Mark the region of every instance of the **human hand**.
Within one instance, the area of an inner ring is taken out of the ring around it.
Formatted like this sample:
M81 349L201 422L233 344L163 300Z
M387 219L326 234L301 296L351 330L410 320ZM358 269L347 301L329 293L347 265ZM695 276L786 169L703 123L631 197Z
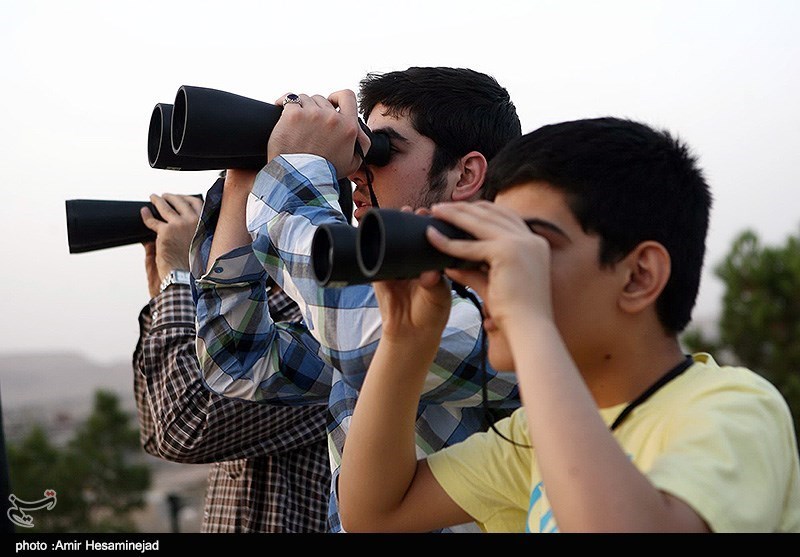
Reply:
M336 170L337 176L341 177L349 175L356 171L361 164L361 157L355 153L356 141L360 144L363 154L368 151L370 144L369 138L359 125L357 104L355 93L350 90L343 90L331 94L327 99L319 95L309 96L304 94L298 95L300 103L288 103L284 106L282 115L269 137L267 155L268 161L282 154L305 153L321 156L330 162ZM275 104L282 105L284 97L280 97Z
M378 301L382 319L382 337L427 342L433 342L438 346L442 332L447 322L451 305L450 287L439 271L429 271L422 274L419 278L410 280L390 280L373 282L373 285Z
M455 281L473 288L484 301L484 309L492 325L502 329L511 317L522 312L529 312L551 319L553 314L550 282L550 247L546 240L533 232L518 214L511 210L487 201L436 204L432 208L432 215L456 226L471 234L476 240L452 240L430 226L426 236L433 246L443 252L459 258L483 263L480 269L447 269L446 274Z
M189 247L198 223L204 201L194 196L170 194L164 194L163 197L153 194L150 199L163 220L158 220L146 206L141 209L142 220L147 227L156 233L156 241L145 243L146 258L145 263L150 294L154 296L159 293L161 280L172 270L189 270Z
M382 318L382 337L392 337L398 339L413 339L417 342L431 342L438 346L442 332L447 322L451 305L451 291L447 282L439 271L426 271L416 279L377 281L373 283ZM430 214L427 208L417 209L417 214ZM411 211L410 207L404 207L403 211Z

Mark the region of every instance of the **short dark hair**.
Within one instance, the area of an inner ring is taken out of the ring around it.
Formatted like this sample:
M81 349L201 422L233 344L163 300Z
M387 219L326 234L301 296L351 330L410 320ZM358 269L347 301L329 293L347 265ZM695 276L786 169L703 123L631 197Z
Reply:
M383 73L370 73L360 82L359 99L360 109L366 120L378 103L388 108L388 114L395 116L408 115L416 131L432 140L436 146L430 173L431 177L453 167L462 156L473 150L482 153L489 161L508 141L521 135L521 125L515 108L506 89L500 86L493 77L470 69L441 67L411 67L406 70Z
M671 275L656 304L657 315L666 331L677 334L689 323L699 287L712 199L709 188L688 147L665 130L656 130L645 124L625 119L607 117L573 121L544 126L510 143L489 165L485 195L492 200L500 190L532 181L542 181L563 192L570 209L586 233L596 233L600 238L600 265L610 265L621 260L641 242L651 240L659 242L668 250L671 260Z

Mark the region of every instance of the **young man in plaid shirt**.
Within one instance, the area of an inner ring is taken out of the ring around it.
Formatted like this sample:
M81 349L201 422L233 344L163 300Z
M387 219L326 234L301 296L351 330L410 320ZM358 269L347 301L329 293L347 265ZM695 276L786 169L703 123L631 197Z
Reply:
M326 530L327 503L330 479L325 428L327 413L323 405L297 408L258 405L251 402L222 397L207 390L201 380L195 345L195 306L188 281L180 272L188 270L189 243L198 221L202 203L197 197L165 194L150 198L164 220L155 219L145 208L142 219L157 235L156 240L145 244L145 263L151 300L140 313L140 337L133 357L135 397L138 411L141 441L145 452L170 461L195 464L211 462L202 525L202 532L229 533L322 532ZM276 322L300 320L297 305L275 286L270 290L269 313Z

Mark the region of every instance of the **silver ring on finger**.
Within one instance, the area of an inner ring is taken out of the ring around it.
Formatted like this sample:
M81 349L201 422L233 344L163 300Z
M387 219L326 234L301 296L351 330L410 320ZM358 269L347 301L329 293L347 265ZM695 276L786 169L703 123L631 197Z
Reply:
M301 106L302 107L301 101L299 96L293 93L289 93L284 97L282 105L285 106L288 104L296 104Z

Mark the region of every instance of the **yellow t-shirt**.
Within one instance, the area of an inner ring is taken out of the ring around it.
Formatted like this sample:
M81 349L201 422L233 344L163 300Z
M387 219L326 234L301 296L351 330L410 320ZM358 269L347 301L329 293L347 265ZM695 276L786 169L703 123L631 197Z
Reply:
M779 392L762 377L744 368L719 366L708 354L695 354L693 365L636 408L613 434L628 455L657 488L687 502L715 532L800 532L800 468L797 444L790 412ZM558 530L536 463L535 450L515 446L491 431L478 433L427 458L436 479L455 502L474 518L485 532L554 532ZM502 434L520 444L531 446L523 408L495 425ZM610 425L626 404L599 410L605 422ZM613 512L613 509L600 509L596 512Z

